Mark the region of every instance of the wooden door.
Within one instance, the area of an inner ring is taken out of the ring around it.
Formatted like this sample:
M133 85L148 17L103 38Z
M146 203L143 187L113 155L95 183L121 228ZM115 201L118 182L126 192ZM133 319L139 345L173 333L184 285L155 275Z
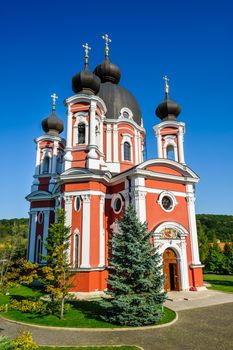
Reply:
M179 291L180 289L180 279L179 268L177 260L177 257L174 251L170 248L169 248L164 251L163 257L163 261L165 280L164 290L169 291L175 290L173 291Z

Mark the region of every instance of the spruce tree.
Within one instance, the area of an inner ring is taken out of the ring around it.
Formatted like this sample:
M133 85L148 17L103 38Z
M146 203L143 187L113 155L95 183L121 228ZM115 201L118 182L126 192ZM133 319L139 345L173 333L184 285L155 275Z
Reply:
M118 220L118 232L114 232L109 243L109 276L107 281L109 288L107 294L109 294L109 299L102 302L103 311L102 318L109 322L122 325L135 326L154 324L160 320L163 314L163 303L165 300L166 294L162 291L164 280L162 273L162 261L157 249L153 247L152 238L152 233L148 233L146 223L142 224L138 218L135 209L130 205L127 209L122 220Z

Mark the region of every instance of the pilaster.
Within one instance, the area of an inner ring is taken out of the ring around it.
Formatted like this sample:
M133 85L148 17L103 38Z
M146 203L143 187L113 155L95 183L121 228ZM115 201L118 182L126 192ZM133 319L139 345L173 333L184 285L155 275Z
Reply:
M36 228L37 216L37 212L35 211L30 213L31 226L29 239L30 241L29 248L29 252L28 257L29 255L29 261L33 263L34 263L35 246Z
M82 198L83 202L82 219L82 243L81 252L82 250L81 257L81 268L89 268L90 266L90 202L91 196L89 195L83 195Z
M72 224L72 199L73 197L67 193L66 193L64 197L65 201L65 226L71 228ZM72 262L71 261L71 253L70 249L71 245L71 238L70 236L69 247L67 251L67 253L68 263Z
M104 206L105 201L105 197L102 195L100 195L100 220L99 237L99 267L101 267L105 266L105 233L103 225Z

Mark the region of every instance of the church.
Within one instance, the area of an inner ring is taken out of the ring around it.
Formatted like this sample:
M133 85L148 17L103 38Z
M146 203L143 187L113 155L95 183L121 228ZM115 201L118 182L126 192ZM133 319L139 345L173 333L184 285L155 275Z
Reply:
M70 240L68 256L71 267L74 271L72 292L99 293L107 289L106 279L108 275L108 240L117 230L116 222L123 214L130 202L135 207L139 220L148 224L148 230L153 231L153 244L158 247L162 258L165 277L165 291L199 290L203 289L202 266L199 256L195 212L195 186L199 180L198 176L185 164L184 147L185 123L177 120L181 110L180 106L169 97L168 77L164 76L165 84L165 97L155 110L159 121L153 128L157 143L157 158L144 161L146 131L144 127L141 110L134 96L120 85L121 73L119 67L111 62L109 56L109 45L111 40L107 34L102 37L105 41L105 59L91 72L88 61L90 48L87 44L83 45L85 50L84 69L72 78L72 89L74 94L65 100L67 111L67 129L66 140L60 136L64 128L63 121L58 118L56 111L56 95L52 94L53 101L51 114L42 121L43 135L36 138L36 161L31 192L26 198L30 203L30 219L28 247L28 261L42 263L41 254L46 255L45 243L50 225L56 220L56 209L61 207L65 209L66 217L66 225L70 227Z

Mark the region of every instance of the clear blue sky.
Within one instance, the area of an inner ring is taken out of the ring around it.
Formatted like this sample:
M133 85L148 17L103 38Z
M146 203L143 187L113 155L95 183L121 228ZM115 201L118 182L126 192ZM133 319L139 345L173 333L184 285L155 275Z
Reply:
M57 111L65 123L66 117L63 100L72 95L71 84L71 77L83 67L83 57L82 44L88 42L92 48L90 62L91 68L102 61L104 54L104 45L101 35L108 33L112 39L110 55L111 60L120 66L122 73L121 85L127 88L135 95L141 107L147 132L148 158L156 157L156 143L151 127L160 121L154 114L155 108L164 97L162 76L166 74L170 76L171 97L181 104L182 110L178 120L186 122L187 132L185 136L185 153L186 163L202 178L197 188L197 213L233 214L233 146L233 22L232 18L233 4L231 0L212 1L196 0L138 1L120 0L88 1L12 0L1 4L0 23L1 47L0 63L1 139L1 165L0 169L1 193L0 218L26 217L29 207L24 197L29 193L35 164L35 146L33 139L42 134L41 120L50 113L51 103L50 94L56 92L59 97Z

